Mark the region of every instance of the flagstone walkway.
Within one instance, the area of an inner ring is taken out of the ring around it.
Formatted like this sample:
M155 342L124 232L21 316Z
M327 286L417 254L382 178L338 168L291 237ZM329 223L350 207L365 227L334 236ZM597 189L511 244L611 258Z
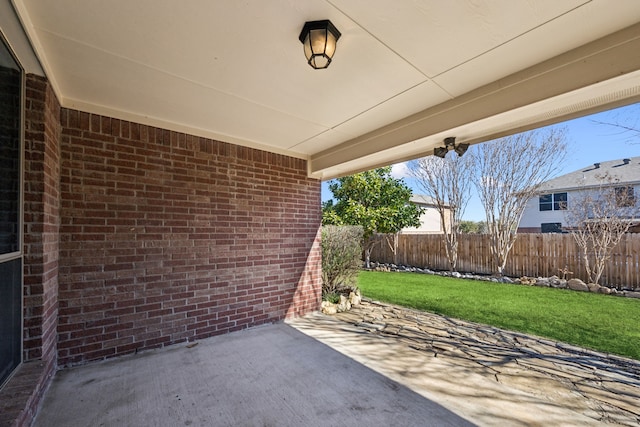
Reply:
M316 314L310 319L300 319L291 323L294 327L442 405L478 425L640 425L640 362L587 350L549 340L381 303L366 300L350 311L331 316ZM336 321L343 326L336 328Z

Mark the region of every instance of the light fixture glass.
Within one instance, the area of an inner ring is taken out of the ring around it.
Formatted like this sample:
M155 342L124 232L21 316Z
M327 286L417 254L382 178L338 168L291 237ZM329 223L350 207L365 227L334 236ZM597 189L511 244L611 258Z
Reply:
M340 38L341 34L329 20L314 21L306 22L298 39L303 43L305 56L309 65L315 69L323 69L328 67L335 52L337 40Z

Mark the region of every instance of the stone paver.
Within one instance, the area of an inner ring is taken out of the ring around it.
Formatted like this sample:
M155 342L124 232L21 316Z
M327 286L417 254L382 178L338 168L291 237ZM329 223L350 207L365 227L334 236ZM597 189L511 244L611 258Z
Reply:
M323 331L321 319L315 318L306 328L303 321L298 323L298 328L357 360L397 380L405 378L404 384L431 398L479 425L640 425L640 362L583 349L549 340L366 300L351 310L331 317L345 326L339 331L334 325ZM383 340L376 344L375 339Z

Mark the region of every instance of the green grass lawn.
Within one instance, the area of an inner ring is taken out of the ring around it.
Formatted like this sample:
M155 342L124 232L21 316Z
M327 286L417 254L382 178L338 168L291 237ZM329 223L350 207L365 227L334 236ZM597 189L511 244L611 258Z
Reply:
M359 274L358 283L364 297L456 318L491 325L510 330L524 332L604 352L617 354L640 360L640 300L566 290L450 278L442 276L410 273L392 273L363 271Z

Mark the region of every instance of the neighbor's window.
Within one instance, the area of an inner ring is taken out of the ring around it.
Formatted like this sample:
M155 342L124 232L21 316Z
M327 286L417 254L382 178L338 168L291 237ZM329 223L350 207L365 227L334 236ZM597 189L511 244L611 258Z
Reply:
M551 193L546 195L541 195L539 198L539 210L542 211L548 211L552 210L553 205L553 201Z
M617 207L631 207L635 206L635 199L634 188L630 186L623 187L616 187L615 190L616 203Z
M567 210L567 195L566 191L561 193L548 194L539 196L539 211L563 210Z

